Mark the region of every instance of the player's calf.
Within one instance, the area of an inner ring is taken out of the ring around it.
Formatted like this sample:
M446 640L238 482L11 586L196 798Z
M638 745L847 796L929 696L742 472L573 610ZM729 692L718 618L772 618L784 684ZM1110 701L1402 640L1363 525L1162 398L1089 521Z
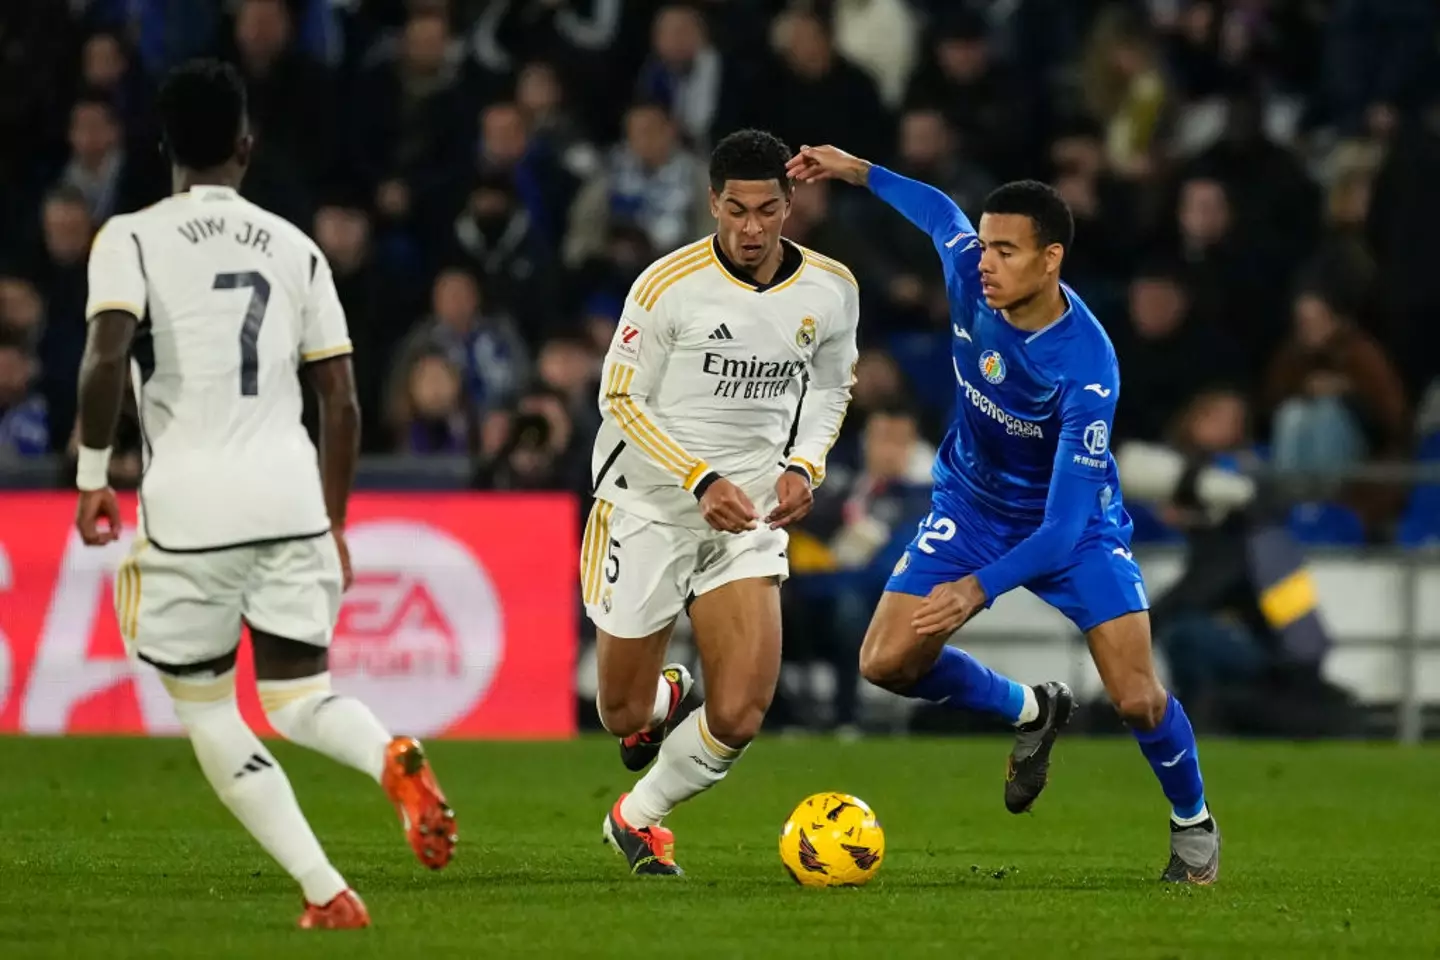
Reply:
M630 770L637 772L649 765L659 753L660 747L670 730L684 720L698 705L698 699L692 694L694 682L687 668L677 662L662 669L654 702L647 717L645 726L623 737L620 743L621 762Z

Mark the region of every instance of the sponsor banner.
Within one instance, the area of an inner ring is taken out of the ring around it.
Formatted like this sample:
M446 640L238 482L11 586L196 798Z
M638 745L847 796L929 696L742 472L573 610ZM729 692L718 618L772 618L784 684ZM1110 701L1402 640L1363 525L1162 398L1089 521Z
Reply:
M344 598L329 659L334 689L363 699L392 730L423 736L522 738L565 737L576 732L574 680L579 631L575 575L578 546L575 502L567 496L542 494L355 494L350 504L348 536L356 582ZM73 493L0 493L0 731L46 734L173 734L181 732L169 700L153 669L135 666L121 639L113 604L114 576L134 537L134 497L121 498L127 529L119 543L87 549L73 530ZM248 640L242 642L238 680L243 713L257 729L268 731L254 692Z

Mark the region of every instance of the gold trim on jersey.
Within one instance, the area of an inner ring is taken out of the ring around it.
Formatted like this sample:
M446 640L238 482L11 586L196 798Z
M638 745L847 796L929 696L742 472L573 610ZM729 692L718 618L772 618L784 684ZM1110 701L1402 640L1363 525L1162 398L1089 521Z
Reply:
M162 672L160 676L163 685L174 700L186 702L214 702L226 699L234 693L236 672L232 669L220 677L201 682L182 680Z
M653 310L660 298L672 285L690 275L713 266L718 268L719 264L711 251L707 249L703 257L686 260L667 273L664 279L660 280L646 300L641 300L641 305L647 312Z
M276 689L263 682L257 683L257 693L264 712L270 714L286 706L316 694L327 694L331 688L328 680L316 678L310 682Z
M144 316L144 309L132 303L124 301L102 301L89 311L86 318L87 322L102 312L111 311L125 312L133 314L138 320Z
M603 558L607 555L610 536L610 520L615 505L605 500L596 500L588 517L582 541L581 579L583 603L592 604L599 602L600 573L604 565Z
M809 475L810 480L813 486L818 486L824 475L824 471L804 458L792 456L790 461L792 465L801 466Z
M818 268L824 270L842 278L858 289L858 282L853 273L842 263L802 247L802 251L806 261L811 263Z
M117 569L114 586L117 623L122 638L128 642L133 642L138 628L138 614L141 596L142 577L138 563L139 555L148 545L148 541L138 537L134 542L130 553Z
M709 238L686 245L654 264L639 280L635 295L637 302L643 302L649 295L657 281L684 262L694 262L695 255L703 251L708 253Z
M706 462L688 453L645 414L629 393L636 372L635 368L614 362L607 375L605 398L609 412L624 435L644 453L665 469L680 478L685 489L690 490L710 469Z
M343 344L302 353L301 358L302 362L309 363L353 353L353 344L347 341Z

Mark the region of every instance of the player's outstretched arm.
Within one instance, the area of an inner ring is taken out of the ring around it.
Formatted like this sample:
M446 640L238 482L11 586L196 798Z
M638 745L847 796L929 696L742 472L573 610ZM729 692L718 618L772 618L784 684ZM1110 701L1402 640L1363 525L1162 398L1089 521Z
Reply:
M959 235L974 232L974 227L960 208L943 192L922 182L910 179L832 146L803 146L787 166L787 174L800 183L840 180L858 186L867 186L882 200L894 208L931 237L937 248L943 248Z

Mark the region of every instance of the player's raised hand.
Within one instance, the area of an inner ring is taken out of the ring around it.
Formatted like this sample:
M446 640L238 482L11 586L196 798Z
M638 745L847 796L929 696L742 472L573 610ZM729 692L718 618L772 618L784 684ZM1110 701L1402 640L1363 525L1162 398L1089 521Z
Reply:
M987 598L976 577L970 575L958 581L945 583L936 586L917 610L912 620L912 627L919 636L948 636L961 626L982 609Z
M342 572L342 591L348 591L354 583L354 575L347 541L342 530L336 528L331 531L339 559Z
M809 513L813 503L813 491L809 479L796 471L787 469L780 477L776 486L778 504L765 519L771 529L778 529L799 521Z
M791 179L801 183L821 182L836 179L858 186L864 186L868 179L871 163L830 145L815 147L806 145L787 163L787 174Z
M102 546L118 540L123 527L118 504L113 490L108 487L80 493L77 509L76 528L87 546Z
M759 515L750 499L736 484L722 478L711 483L700 500L700 506L703 517L712 528L720 531L736 533L755 529Z

